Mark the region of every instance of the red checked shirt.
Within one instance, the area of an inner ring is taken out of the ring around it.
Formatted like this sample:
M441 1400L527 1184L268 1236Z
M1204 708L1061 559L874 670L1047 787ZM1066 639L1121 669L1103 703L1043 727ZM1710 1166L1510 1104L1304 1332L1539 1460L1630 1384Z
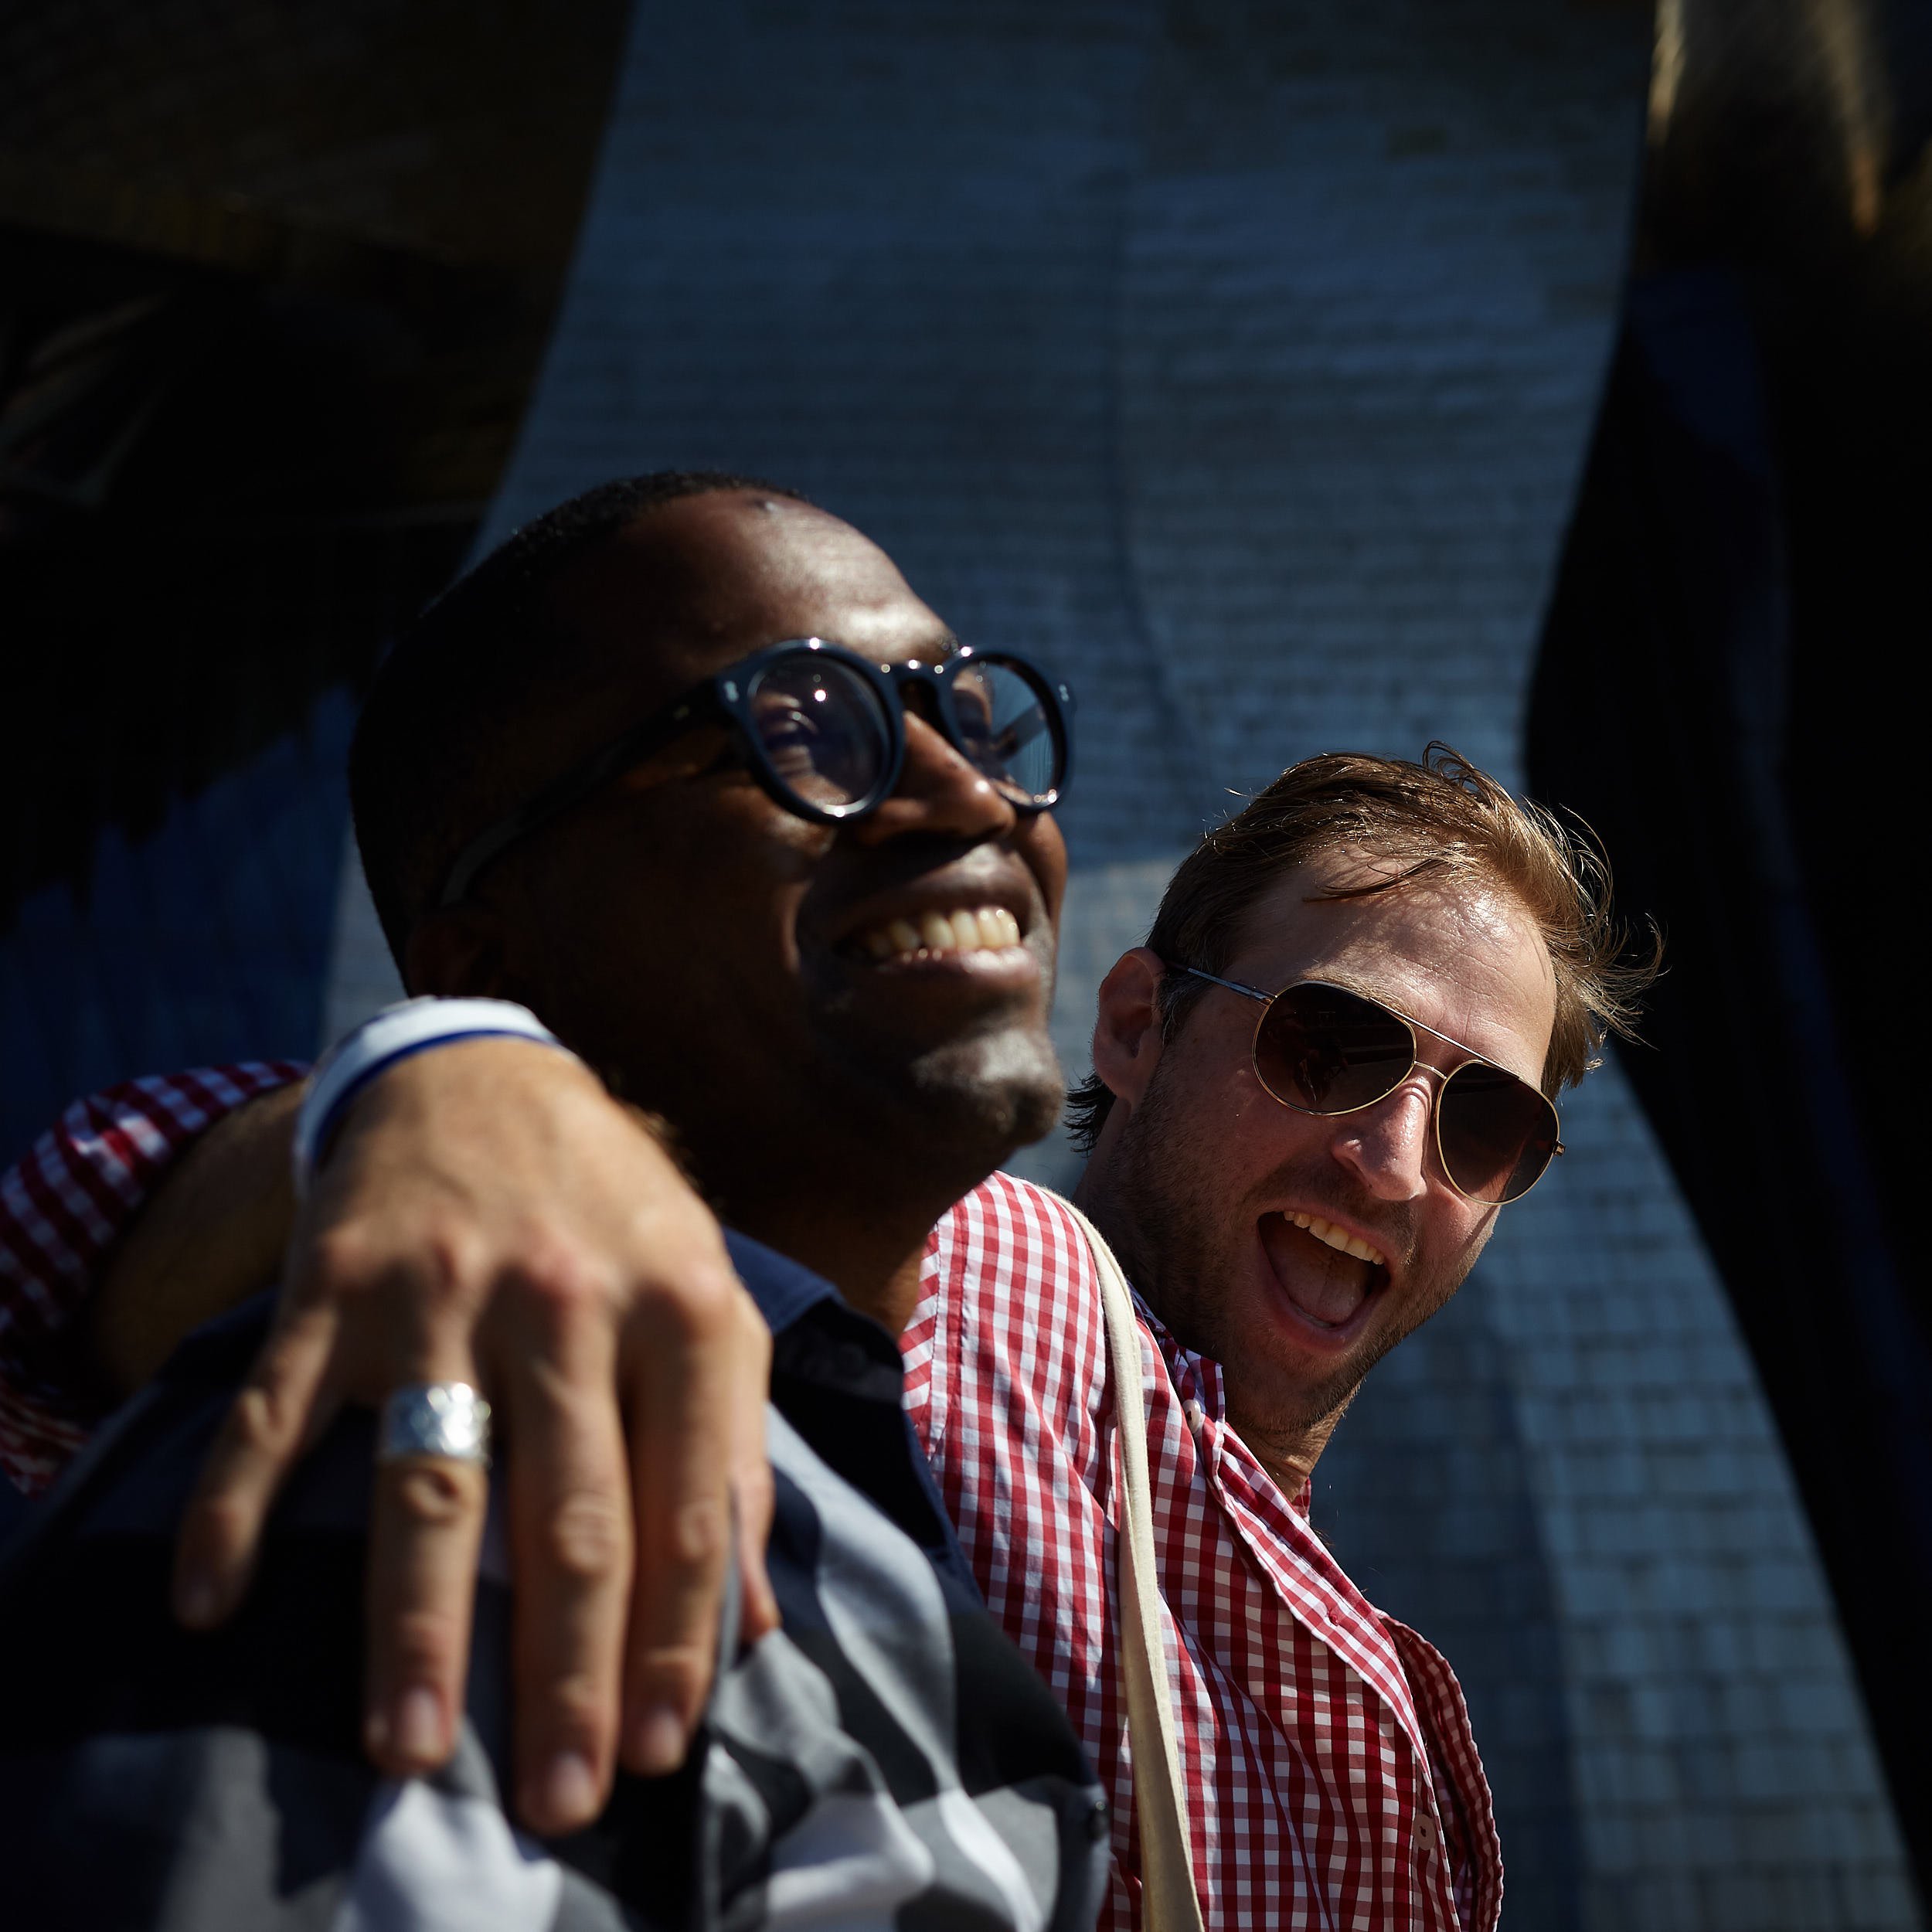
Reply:
M1502 1876L1490 1798L1458 1685L1444 1659L1419 1636L1374 1610L1340 1570L1308 1522L1306 1495L1287 1498L1229 1426L1218 1366L1182 1348L1141 1308L1141 1372L1168 1658L1201 1903L1209 1928L1320 1928L1328 1932L1493 1932L1500 1910ZM1121 1932L1138 1923L1138 1849L1115 1646L1116 1439L1098 1288L1083 1237L1057 1196L1001 1175L968 1196L934 1231L919 1307L905 1337L907 1402L990 1607L1065 1702L1112 1798L1115 1870L1102 1926ZM83 1399L23 1365L76 1309L108 1244L158 1180L171 1151L210 1120L294 1070L259 1065L130 1084L77 1105L0 1184L0 1464L30 1493L50 1480L92 1422Z
M107 1251L179 1154L215 1123L251 1098L301 1077L304 1069L285 1062L253 1062L134 1080L77 1101L0 1179L0 1468L29 1496L46 1488L86 1439L104 1408L79 1371L72 1325Z
M1229 1425L1218 1365L1181 1347L1143 1305L1139 1315L1154 1528L1197 1886L1209 1927L1492 1929L1499 1915L1502 1875L1490 1797L1457 1680L1433 1647L1366 1603L1309 1526L1306 1495L1287 1498ZM989 1605L1066 1706L1113 1800L1116 1879L1102 1924L1123 1929L1137 1922L1138 1851L1116 1644L1115 1532L1119 1481L1100 1292L1083 1236L1058 1196L998 1175L961 1202L935 1230L925 1267L923 1301L904 1338L909 1406Z

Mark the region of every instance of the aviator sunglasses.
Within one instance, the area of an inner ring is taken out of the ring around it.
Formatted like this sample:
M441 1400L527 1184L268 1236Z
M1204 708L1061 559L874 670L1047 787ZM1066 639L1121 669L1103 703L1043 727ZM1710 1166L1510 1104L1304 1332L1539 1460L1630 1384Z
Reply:
M461 901L481 872L510 846L699 725L720 719L732 728L738 751L758 783L781 808L809 821L837 825L864 818L893 794L906 757L905 700L910 687L927 692L930 718L950 744L1023 814L1042 812L1057 802L1070 767L1072 692L1019 655L961 647L936 661L876 664L842 646L815 637L776 642L712 675L556 780L468 844L454 862L437 903L445 908Z
M1457 1192L1478 1204L1504 1205L1519 1199L1542 1178L1553 1157L1563 1152L1556 1108L1542 1092L1450 1037L1351 990L1318 981L1299 981L1273 994L1190 967L1177 970L1262 1003L1251 1050L1256 1077L1272 1098L1296 1112L1335 1117L1366 1108L1390 1094L1416 1070L1434 1076L1433 1124L1437 1155L1444 1175ZM1427 1034L1471 1056L1447 1074L1420 1061L1418 1032Z

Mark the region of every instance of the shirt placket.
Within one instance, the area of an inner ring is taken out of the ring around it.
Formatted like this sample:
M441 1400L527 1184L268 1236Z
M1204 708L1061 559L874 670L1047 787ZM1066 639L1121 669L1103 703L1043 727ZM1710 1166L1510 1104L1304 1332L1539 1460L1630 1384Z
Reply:
M1414 1876L1413 1896L1433 1909L1416 1921L1418 1932L1468 1932L1457 1899L1449 1838L1440 1814L1434 1760L1429 1750L1400 1653L1390 1640L1386 1655L1356 1637L1354 1626L1367 1620L1308 1564L1296 1563L1301 1590L1287 1588L1281 1573L1284 1556L1254 1531L1226 1489L1228 1431L1217 1389L1207 1386L1205 1369L1197 1359L1170 1341L1157 1325L1151 1332L1171 1377L1187 1427L1195 1439L1206 1481L1226 1524L1272 1584L1284 1607L1315 1640L1336 1655L1379 1701L1413 1756L1411 1781L1415 1795L1407 1852ZM1378 1675L1392 1676L1410 1692L1406 1702L1390 1697L1378 1685ZM1250 1487L1273 1481L1250 1456L1253 1468L1244 1472ZM1292 1505L1281 1498L1282 1513L1293 1515ZM1312 1615L1304 1607L1308 1599L1316 1606Z

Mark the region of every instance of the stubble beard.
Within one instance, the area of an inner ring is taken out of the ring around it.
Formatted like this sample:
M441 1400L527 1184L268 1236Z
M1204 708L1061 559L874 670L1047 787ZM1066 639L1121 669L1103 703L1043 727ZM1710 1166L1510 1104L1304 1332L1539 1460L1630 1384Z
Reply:
M1018 1149L1052 1131L1065 1102L1064 1079L1043 1019L1009 1013L988 1016L976 1028L930 1044L883 1039L860 1027L827 1029L828 1083L818 1132L838 1138L875 1174L930 1206L934 1216L987 1178Z
M1274 1445L1311 1439L1318 1447L1376 1362L1447 1303L1465 1277L1475 1257L1448 1279L1411 1299L1410 1319L1374 1327L1328 1376L1304 1387L1292 1387L1278 1372L1250 1377L1241 1366L1252 1353L1226 1307L1224 1283L1233 1277L1226 1216L1214 1212L1206 1170L1188 1145L1158 1065L1138 1104L1122 1125L1115 1194L1131 1223L1108 1233L1134 1285L1182 1344L1222 1366L1231 1418L1243 1434Z
M919 1056L910 1066L910 1098L929 1131L937 1130L964 1159L984 1160L989 1173L1015 1150L1046 1135L1056 1124L1066 1099L1064 1077L1050 1041L1044 1033L1014 1029L964 1044L953 1043Z

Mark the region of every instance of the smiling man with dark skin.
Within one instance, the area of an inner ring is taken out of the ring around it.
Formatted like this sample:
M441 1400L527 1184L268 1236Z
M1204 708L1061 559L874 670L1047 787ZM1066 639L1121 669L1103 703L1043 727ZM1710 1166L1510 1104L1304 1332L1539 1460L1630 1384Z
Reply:
M540 1250L542 1219L519 1216L517 1281L480 1263L471 1162L376 1158L345 1128L315 1200L341 1306L292 1294L226 1439L230 1474L294 1443L278 1433L359 1393L355 1317L386 1389L485 1383L543 1454L522 1455L495 1500L529 1589L509 1640L486 1615L466 1694L463 1636L488 1498L480 1462L382 1425L371 1522L373 1611L400 1631L371 1662L367 1745L393 1769L448 1764L435 1781L382 1788L359 1763L347 1691L361 1551L349 1543L372 1451L355 1417L330 1427L264 1539L249 1601L206 1638L169 1628L157 1563L221 1406L236 1342L206 1331L123 1417L87 1483L53 1505L0 1583L0 1651L36 1661L0 1724L0 1852L11 1900L38 1926L444 1927L482 1932L644 1925L866 1923L1085 1932L1104 1877L1105 1804L1064 1714L987 1614L903 1418L896 1348L933 1220L1056 1113L1062 1090L1045 1026L1064 855L1050 815L1006 772L973 693L1002 675L1053 709L1052 688L995 653L971 661L875 546L802 501L723 478L664 477L592 494L521 535L457 587L398 647L359 724L352 784L371 885L413 987L537 1009L580 1059L540 1049L563 1078L513 1131L611 1191L682 1182L590 1077L678 1120L682 1154L710 1186L770 1341L740 1353L755 1383L770 1365L774 1514L764 1558L782 1627L726 1659L692 1756L676 1777L625 1781L596 1827L548 1853L511 1835L496 1794L512 1778L525 1815L556 1831L590 1821L609 1791L631 1556L621 1427L613 1408L573 1401L572 1377L650 1396L668 1323L624 1274ZM716 694L777 651L791 668L754 692L755 738L702 718L543 823L522 818L560 774L702 687ZM625 1755L646 1772L675 1767L704 1693L709 1654L669 1658L633 1628ZM434 1250L411 1295L342 1202L403 1178ZM849 821L805 815L818 768L800 745L838 734L882 753L877 781ZM723 1465L662 1539L689 1561L723 1543ZM448 1043L433 1057L461 1083L501 1042ZM623 1125L615 1159L580 1131L587 1099ZM544 1713L505 1747L510 1682ZM372 1123L408 1105L406 1077L378 1083ZM222 1620L190 1556L183 1607ZM687 1460L724 1427L699 1410ZM197 1512L200 1534L233 1527L220 1502ZM493 821L518 832L471 863ZM948 943L893 945L903 927Z
M461 802L410 877L370 873L413 988L513 997L533 1008L619 1093L662 1114L723 1219L817 1268L904 1343L908 1403L991 1605L1064 1698L1114 1798L1116 1876L1107 1923L1125 1927L1141 1910L1108 1567L1117 1532L1114 1389L1083 1237L1060 1202L986 1171L1049 1121L1060 1090L1043 1025L1064 860L1048 816L1018 812L910 711L905 777L876 814L832 830L774 809L720 725L699 726L512 845L443 911L435 886L467 838L694 680L779 638L816 630L882 662L951 649L944 629L856 532L781 497L723 492L652 510L570 572L554 609L600 655L556 732L518 722L475 750L466 791L435 763L384 762L404 794ZM1079 1114L1095 1145L1080 1193L1137 1287L1162 1553L1162 1624L1192 1806L1193 1872L1210 1926L1321 1919L1487 1928L1501 1900L1488 1798L1454 1679L1433 1650L1365 1603L1305 1523L1307 1476L1362 1375L1456 1290L1511 1199L1557 1150L1548 1095L1579 1077L1633 992L1585 857L1472 768L1337 756L1291 768L1183 863L1149 937L1107 976ZM309 1411L419 1380L479 1379L511 1419L511 1515L519 1604L519 1803L553 1829L595 1808L616 1747L635 1770L668 1764L702 1699L705 1551L719 1549L726 1475L746 1472L727 1334L690 1359L717 1412L686 1402L681 1441L655 1422L680 1253L702 1269L705 1223L655 1147L573 1062L522 1042L474 1041L399 1063L349 1109L297 1236L282 1313L186 1522L181 1601L210 1624L241 1594L269 1499L296 1459ZM390 1770L422 1770L448 1750L482 1492L452 1481L426 1498L386 1472L376 1493L369 1746ZM213 1278L157 1260L216 1197L247 1201L286 1158L287 1102L272 1098L235 1115L200 1193L185 1171L122 1244L96 1311L109 1358L145 1320L165 1336L272 1272L280 1237L271 1214ZM646 679L624 655L645 590L677 615ZM555 1519L604 1525L604 1559L549 1563ZM358 828L379 850L384 794L360 785ZM627 1662L622 1630L634 1519L641 1566Z
M1050 815L1021 816L954 757L950 787L919 771L872 815L838 832L778 812L730 752L724 726L700 727L571 814L565 838L538 832L485 874L467 904L419 922L408 944L411 986L492 992L532 1006L589 1062L675 1124L681 1146L729 1221L835 1280L855 1306L910 1305L926 1231L962 1187L1053 1123L1062 1083L1044 1026L1066 855ZM945 657L955 641L879 549L836 518L787 498L710 492L641 517L573 570L554 601L559 628L594 642L577 696L544 733L519 733L512 796L608 739L613 718L647 712L774 637L824 635L877 662ZM1018 927L1019 944L876 959L863 941L892 923L962 910L1004 910ZM634 636L641 604L667 614L641 679ZM836 1213L862 1171L868 1213ZM702 1039L702 1055L666 1053L666 1036Z
M828 634L879 662L945 655L954 640L879 549L838 519L777 492L709 489L652 505L577 557L543 604L541 624L573 651L567 696L496 707L464 732L461 760L384 742L386 719L437 713L436 698L374 712L358 743L358 811L377 901L413 991L500 994L539 1012L611 1087L675 1124L678 1149L731 1224L821 1273L895 1334L911 1309L925 1237L937 1214L1009 1153L1050 1126L1063 1090L1045 1025L1065 852L1049 814L1017 814L916 715L901 783L874 814L835 832L780 810L752 779L721 723L702 724L498 859L455 907L434 910L434 889L464 838L703 677L776 638ZM509 1108L491 1079L519 1050L487 1039L396 1070L352 1115L311 1213L328 1231L293 1280L282 1322L185 1530L179 1601L195 1622L213 1622L236 1597L271 1485L285 1471L310 1395L379 1401L406 1355L413 1380L484 1379L519 1437L519 1576L532 1630L559 1633L553 1655L518 1659L526 1706L546 1715L519 1733L526 1815L554 1828L581 1821L587 1800L568 1772L546 1799L547 1760L587 1762L593 1791L607 1780L631 1546L622 1439L532 1371L559 1320L588 1315L570 1377L615 1359L655 1479L634 1498L646 1585L631 1631L626 1758L639 1771L675 1763L702 1696L717 1600L726 1475L758 1485L738 1420L764 1370L716 1309L715 1231L654 1147L631 1131L597 1139L598 1083L553 1056L545 1094ZM369 1745L399 1774L441 1761L462 1679L464 1577L481 1526L478 1485L451 1506L386 1474L375 1499ZM232 1267L207 1251L208 1211L192 1173L125 1248L95 1314L108 1359L131 1383L158 1362L168 1340L280 1254L285 1223L258 1213L237 1227ZM997 913L1019 943L875 961L866 934L962 910ZM287 1129L270 1103L236 1121L234 1202L276 1202ZM420 1155L417 1127L458 1117L471 1137L457 1160ZM551 1549L539 1523L585 1524L599 1559ZM383 1204L412 1185L434 1227L391 1223ZM390 819L435 825L438 835L401 846L380 833ZM401 1337L383 1290L420 1284ZM527 1193L475 1184L498 1168L528 1179ZM426 676L455 682L464 673L431 659ZM169 1255L158 1294L150 1257Z

